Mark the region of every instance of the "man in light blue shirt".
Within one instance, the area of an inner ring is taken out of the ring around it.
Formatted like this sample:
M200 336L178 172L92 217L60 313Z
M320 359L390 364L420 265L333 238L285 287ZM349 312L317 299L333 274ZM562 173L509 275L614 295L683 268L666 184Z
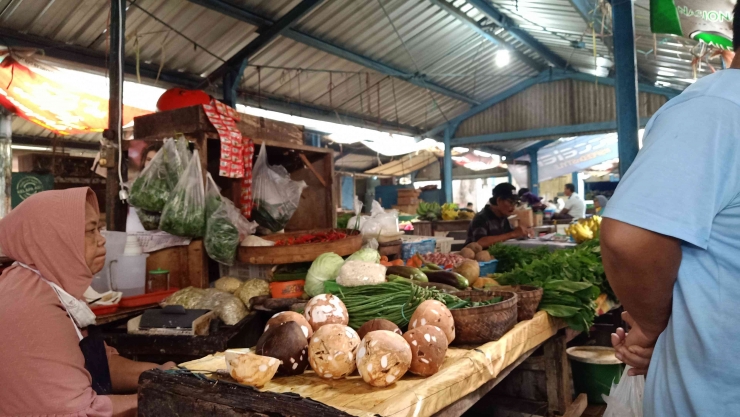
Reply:
M646 126L643 148L619 185L604 214L601 237L603 262L610 283L627 311L625 319L633 326L629 333L620 332L612 336L619 359L635 367L634 374L647 374L644 401L644 417L693 416L719 417L740 415L740 288L740 58L739 54L731 68L702 78L660 109ZM735 8L735 46L740 46L740 16Z

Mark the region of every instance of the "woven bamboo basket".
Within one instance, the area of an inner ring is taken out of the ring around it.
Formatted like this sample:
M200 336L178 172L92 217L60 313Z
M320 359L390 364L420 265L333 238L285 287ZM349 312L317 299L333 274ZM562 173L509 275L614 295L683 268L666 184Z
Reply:
M516 286L508 286L497 288L500 291L510 291L515 292L518 296L518 322L532 319L537 310L543 295L543 289L539 287L526 285L520 285Z
M461 291L453 294L458 297L480 302L499 296L503 298L501 302L487 306L450 310L456 327L454 344L479 344L497 340L515 325L517 321L517 304L518 298L516 293L507 291Z

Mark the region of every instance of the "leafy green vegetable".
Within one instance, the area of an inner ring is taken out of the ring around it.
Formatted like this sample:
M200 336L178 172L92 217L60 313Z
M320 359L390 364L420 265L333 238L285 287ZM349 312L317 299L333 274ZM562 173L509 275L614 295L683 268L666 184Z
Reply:
M209 256L214 260L220 263L228 265L233 265L239 243L239 231L235 225L227 218L223 217L210 217L207 222L207 226L204 241L205 248Z
M348 223L351 218L355 215L351 213L344 213L342 214L337 216L337 228L341 229L345 229L348 228Z
M548 256L550 252L547 247L541 247L530 250L513 245L506 245L500 243L489 247L489 253L498 261L497 268L497 272L501 273L508 272L518 267L531 263L533 260Z
M334 253L329 252L318 256L311 265L306 276L306 281L304 287L305 292L312 297L324 293L324 282L336 279L340 269L344 263L344 259L340 256Z
M154 230L158 229L161 217L160 213L148 211L143 209L135 208L135 211L141 223L145 230Z
M171 194L169 199L163 210L160 225L161 230L178 236L191 237L202 237L205 231L205 210L204 189L199 157L196 151L177 185Z
M346 260L349 261L353 260L357 261L361 261L375 263L379 263L381 257L378 251L374 249L368 248L363 248L349 256Z
M129 202L132 206L153 212L162 212L170 196L171 191L175 188L182 173L185 168L180 163L175 144L172 139L168 139L162 148L160 149L134 182L130 191Z

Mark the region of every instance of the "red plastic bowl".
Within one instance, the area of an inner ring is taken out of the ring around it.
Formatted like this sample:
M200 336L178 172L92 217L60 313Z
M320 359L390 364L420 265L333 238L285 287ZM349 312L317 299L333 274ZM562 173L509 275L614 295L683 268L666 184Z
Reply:
M96 305L91 306L91 311L97 316L111 314L115 313L118 309L119 308L119 304L114 304L110 305L102 305L94 306Z

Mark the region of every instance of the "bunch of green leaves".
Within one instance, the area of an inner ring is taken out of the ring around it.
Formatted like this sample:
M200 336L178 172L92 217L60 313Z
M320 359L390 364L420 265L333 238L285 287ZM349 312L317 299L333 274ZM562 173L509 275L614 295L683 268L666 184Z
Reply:
M518 246L498 243L487 249L494 259L498 260L497 269L499 273L507 272L530 263L536 259L539 259L550 255L548 248L543 246L535 249L524 249Z
M351 218L355 216L353 213L344 213L337 216L337 228L341 229L345 229L348 227L348 223Z
M592 326L595 313L595 300L601 292L613 295L606 279L601 259L598 241L590 241L569 250L558 250L519 266L507 272L497 275L496 280L503 285L531 285L542 287L544 291L542 300L539 308L556 317L563 318L572 329L586 332Z
M284 204L271 204L264 200L260 199L255 199L251 214L251 219L257 222L261 226L267 228L273 232L277 232L284 229L292 216L293 212L288 213L284 211Z
M222 264L233 265L237 249L240 242L239 230L227 216L211 216L208 220L204 241L204 246L210 258Z
M152 212L162 212L170 196L171 191L175 188L185 168L180 159L175 143L172 139L168 139L132 185L130 192L129 201L132 206Z
M205 228L205 215L204 206L197 204L193 204L188 200L185 189L175 191L162 214L160 224L160 229L171 234L179 236L196 238L203 236Z
M135 210L140 221L145 230L155 230L159 228L160 218L161 220L161 214L157 212L153 212L137 208Z

